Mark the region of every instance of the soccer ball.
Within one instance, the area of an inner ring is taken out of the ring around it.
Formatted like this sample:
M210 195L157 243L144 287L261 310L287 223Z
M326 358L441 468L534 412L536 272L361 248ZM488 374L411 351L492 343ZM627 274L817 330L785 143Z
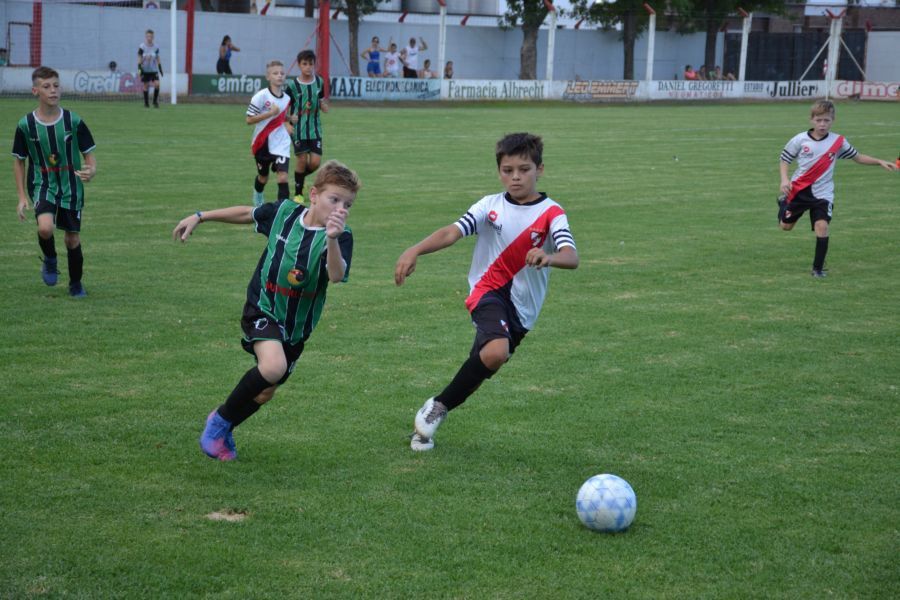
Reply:
M628 528L634 519L637 507L636 495L627 481L615 475L609 474L599 474L586 480L579 490L576 497L576 508L578 516L584 525L593 530L603 532L621 532Z

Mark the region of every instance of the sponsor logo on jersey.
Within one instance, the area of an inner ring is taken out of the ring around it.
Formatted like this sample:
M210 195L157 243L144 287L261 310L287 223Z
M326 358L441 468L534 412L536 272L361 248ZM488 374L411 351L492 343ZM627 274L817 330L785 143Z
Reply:
M268 325L268 319L266 318L261 318L254 321L254 328L258 330L262 330L266 328Z
M496 211L492 210L488 213L488 218L491 222L495 222L498 217L498 213Z
M803 145L801 149L801 153L805 155L809 155L813 153L812 152L809 146L805 145Z
M502 231L502 224L497 224L496 222L499 217L499 215L496 211L492 210L487 214L488 220L488 224L494 229L498 232Z

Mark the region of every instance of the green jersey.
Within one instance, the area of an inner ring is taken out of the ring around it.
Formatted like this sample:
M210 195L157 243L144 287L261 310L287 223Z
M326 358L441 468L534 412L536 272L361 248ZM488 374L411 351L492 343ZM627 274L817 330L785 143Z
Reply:
M269 238L247 290L247 302L272 318L284 328L285 340L292 344L303 342L309 337L320 318L324 306L329 279L326 264L326 232L324 227L307 227L302 220L308 208L289 200L282 200L275 203L266 203L252 211L256 230ZM352 233L348 227L337 239L346 267L344 282L349 274L353 246Z
M45 123L39 120L34 112L23 117L17 125L12 152L19 159L29 159L26 174L27 193L33 202L46 201L64 208L79 211L83 208L84 196L83 181L74 173L82 167L81 156L94 150L95 144L88 128L78 115L62 108L59 117L53 123Z
M285 87L285 91L291 99L290 113L298 115L299 120L294 127L293 139L298 140L311 140L322 139L322 126L320 116L320 105L324 97L324 79L316 74L314 81L305 83L296 78L288 82Z

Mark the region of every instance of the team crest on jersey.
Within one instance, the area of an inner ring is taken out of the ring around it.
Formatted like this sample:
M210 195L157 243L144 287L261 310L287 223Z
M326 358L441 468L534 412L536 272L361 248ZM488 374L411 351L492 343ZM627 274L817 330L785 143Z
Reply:
M307 276L306 270L301 268L296 268L290 270L287 274L286 278L289 284L293 286L298 286L302 285L305 281Z
M56 166L58 162L58 156L55 154L49 154L48 157L48 162L49 162L51 166Z
M530 231L531 241L532 247L538 247L542 246L546 236L546 230L532 228Z
M827 156L829 161L832 162L835 160L836 154L835 152L828 152Z
M268 325L268 319L266 318L261 318L254 321L254 328L258 330L262 330L266 328Z

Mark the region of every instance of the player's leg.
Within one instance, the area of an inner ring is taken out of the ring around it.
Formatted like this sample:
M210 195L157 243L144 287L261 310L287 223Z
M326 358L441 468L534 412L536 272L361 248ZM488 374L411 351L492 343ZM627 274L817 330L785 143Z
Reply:
M145 74L142 73L143 94L144 100L144 104L145 108L149 108L149 77Z
M264 203L264 189L267 182L270 168L270 161L262 149L255 156L256 162L257 174L254 180L254 191L252 199L253 205L257 207Z
M153 97L153 104L155 108L159 108L159 104L158 99L160 90L160 86L158 76L154 73L153 80L153 90L154 88Z
M44 283L49 286L56 285L58 278L58 267L54 233L57 206L44 201L37 201L34 207L37 223L38 241L42 254L42 262L41 273Z
M69 295L75 298L81 298L88 295L82 283L83 267L84 262L80 237L80 219L77 224L79 229L75 231L72 223L68 224L68 229L65 233L64 240L67 251L67 260L69 276Z
M278 187L277 199L280 201L290 198L290 192L288 179L289 163L289 158L285 156L277 156L273 167L275 171Z
M816 241L814 257L811 274L813 277L822 278L826 276L826 272L824 266L829 244L829 225L831 208L831 204L828 202L828 208L819 208L811 211L812 227L816 237Z
M308 151L298 152L295 153L295 163L294 174L295 194L294 201L299 203L303 201L303 190L305 181L307 164L310 154ZM297 146L295 143L295 149Z

